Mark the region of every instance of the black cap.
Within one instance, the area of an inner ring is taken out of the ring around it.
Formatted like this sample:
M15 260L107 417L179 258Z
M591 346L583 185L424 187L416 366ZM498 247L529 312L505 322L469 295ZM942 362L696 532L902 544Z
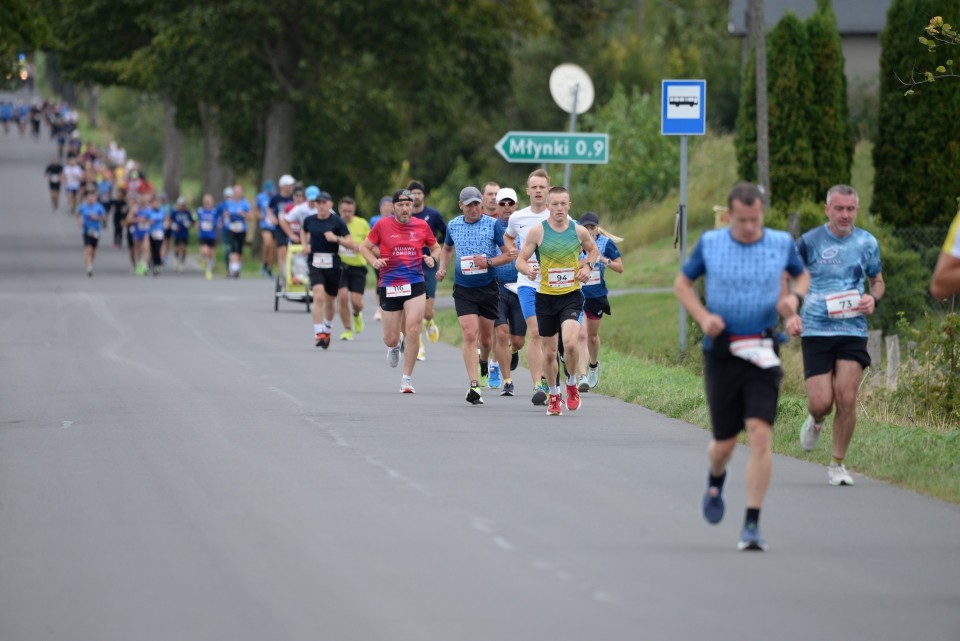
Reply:
M591 211L587 211L578 220L579 224L584 225L592 225L599 226L599 218L597 214Z
M393 193L392 201L395 205L397 202L404 201L413 202L413 197L408 189L399 189Z

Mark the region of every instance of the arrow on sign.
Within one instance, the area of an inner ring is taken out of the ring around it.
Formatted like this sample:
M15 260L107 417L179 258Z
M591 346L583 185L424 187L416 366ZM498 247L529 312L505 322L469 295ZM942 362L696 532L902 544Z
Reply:
M608 164L609 137L606 133L524 132L510 132L506 133L496 144L495 148L506 161L514 163L559 163L582 164Z

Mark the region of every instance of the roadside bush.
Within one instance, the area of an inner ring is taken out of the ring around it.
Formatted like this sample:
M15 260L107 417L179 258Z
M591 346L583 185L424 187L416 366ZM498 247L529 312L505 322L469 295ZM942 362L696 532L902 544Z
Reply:
M610 142L609 156L611 162L606 165L597 165L590 170L586 186L578 189L576 200L590 203L590 207L603 216L620 217L634 210L640 203L664 197L679 181L679 142L672 137L660 135L660 103L648 94L643 94L635 87L629 93L621 86L617 84L612 99L598 109L595 116L585 116L586 130L608 133Z
M947 429L957 430L960 425L960 314L938 315L928 314L912 325L904 316L897 322L902 354L909 341L917 344L912 352L901 357L897 391L891 393L892 399L902 406L908 415L925 424L942 426Z

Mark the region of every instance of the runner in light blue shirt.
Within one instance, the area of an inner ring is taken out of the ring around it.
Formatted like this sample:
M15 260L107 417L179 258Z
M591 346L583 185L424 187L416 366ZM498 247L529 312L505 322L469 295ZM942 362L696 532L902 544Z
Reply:
M77 208L77 220L83 231L85 263L87 276L92 278L93 272L93 264L101 230L101 223L106 220L106 210L97 200L97 193L94 189L86 193L84 200Z

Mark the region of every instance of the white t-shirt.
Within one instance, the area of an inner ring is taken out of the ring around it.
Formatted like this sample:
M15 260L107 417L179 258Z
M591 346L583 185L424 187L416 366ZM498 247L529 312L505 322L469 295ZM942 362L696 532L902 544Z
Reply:
M74 190L78 190L83 176L83 169L78 165L65 165L63 172L66 189Z
M511 237L516 239L516 244L518 252L521 250L527 234L533 227L540 224L549 217L549 209L545 209L539 213L534 213L529 206L515 212L510 216L507 228L505 233ZM539 292L539 282L530 279L524 275L518 273L517 286L521 286L532 287ZM530 261L535 261L536 257L531 257Z

